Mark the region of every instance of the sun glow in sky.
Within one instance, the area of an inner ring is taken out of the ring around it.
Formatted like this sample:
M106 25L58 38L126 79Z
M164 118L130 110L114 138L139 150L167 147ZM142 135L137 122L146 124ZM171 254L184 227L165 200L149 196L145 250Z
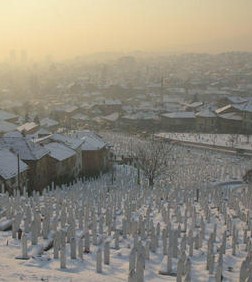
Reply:
M252 0L0 0L0 59L7 57L11 49L20 50L26 50L29 55L38 59L50 54L57 58L67 58L97 52L123 51L124 52L136 50L160 52L176 51L195 52L218 52L238 50L245 51L252 51Z

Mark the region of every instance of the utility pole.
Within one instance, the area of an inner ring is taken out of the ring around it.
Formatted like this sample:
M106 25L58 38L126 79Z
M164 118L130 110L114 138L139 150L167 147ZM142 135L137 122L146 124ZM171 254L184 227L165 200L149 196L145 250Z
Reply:
M20 192L20 157L18 152L17 156L18 164L18 180L17 178L18 182L18 189Z

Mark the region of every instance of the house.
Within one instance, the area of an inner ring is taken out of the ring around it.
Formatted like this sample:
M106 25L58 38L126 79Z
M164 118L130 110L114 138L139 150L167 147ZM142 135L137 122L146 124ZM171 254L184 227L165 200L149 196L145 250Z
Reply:
M196 123L196 117L194 112L174 112L172 113L166 113L161 115L161 126L164 130L181 131L187 131L195 129Z
M76 157L77 155L75 151L71 149L64 145L57 142L50 142L52 143L45 144L44 147L49 151L48 164L49 176L50 182L54 181L57 184L62 184L71 181L78 172L76 170Z
M111 161L111 155L110 148L106 142L97 134L93 132L89 131L82 131L76 133L76 137L84 141L81 147L82 153L83 175L87 177L98 176L99 174L108 170L112 164Z
M245 105L247 106L244 107L243 116L243 128L246 134L247 133L252 133L252 102L249 103Z
M198 131L203 132L209 132L216 131L218 128L218 122L217 124L218 119L217 115L212 111L209 109L205 109L197 113L196 114L196 127Z
M219 128L222 133L241 133L242 131L242 127L243 123L242 119L242 115L238 113L234 112L230 112L226 113L220 114L218 116L218 124Z
M39 125L34 122L28 122L18 127L17 128L18 131L25 135L29 134L33 134L34 133L39 129Z
M52 135L48 138L52 141L50 142L56 142L64 145L72 150L74 150L76 154L76 157L75 162L72 168L73 173L73 177L80 177L78 176L82 175L82 169L83 165L82 160L82 146L84 142L84 140L82 140L73 136L67 136L60 134L56 134L56 133Z
M5 191L9 192L9 194L13 194L13 190L18 188L22 191L23 187L26 186L28 167L28 165L23 162L17 155L6 148L2 148L4 149L0 149L0 185L4 187Z
M223 97L223 98L218 100L218 104L223 106L231 104L242 104L247 102L248 100L245 98L237 96L225 96L227 97Z
M6 148L10 150L17 155L19 155L20 159L21 160L28 165L28 169L27 176L28 179L27 184L29 193L34 190L41 191L50 184L48 177L47 159L49 151L42 146L34 143L30 141L25 137L12 136L8 137L4 137L0 138L0 149Z
M128 131L147 131L157 129L160 125L159 118L157 114L153 112L139 112L139 111L136 113L122 116L119 121L119 126L124 129Z

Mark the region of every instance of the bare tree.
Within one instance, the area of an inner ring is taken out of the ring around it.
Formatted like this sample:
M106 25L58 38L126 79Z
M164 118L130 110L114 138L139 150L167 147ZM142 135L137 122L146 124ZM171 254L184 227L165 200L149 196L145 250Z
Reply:
M168 165L169 167L171 157L171 153L173 146L169 143L160 140L156 140L152 137L151 139L145 142L141 142L136 146L135 151L135 157L136 163L138 168L140 168L144 175L148 180L149 186L153 186L155 179L161 175L169 170Z

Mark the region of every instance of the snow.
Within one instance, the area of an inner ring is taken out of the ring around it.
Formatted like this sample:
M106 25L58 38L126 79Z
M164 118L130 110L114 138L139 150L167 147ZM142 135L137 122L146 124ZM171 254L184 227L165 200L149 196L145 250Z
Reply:
M0 121L3 121L12 119L17 118L17 116L11 113L1 110L0 111Z
M216 114L209 109L205 109L201 111L196 114L197 117L211 118L215 118L217 117Z
M76 138L72 136L68 136L55 133L51 137L50 135L50 139L56 142L62 143L69 147L70 148L75 150L81 146L83 142L83 140Z
M38 125L34 122L28 122L24 124L18 127L17 126L17 130L21 132L23 131L28 132L37 128L38 128Z
M14 124L6 121L1 121L0 119L0 133L3 133L1 132L5 133L13 131L17 129L17 125Z
M48 118L45 118L40 120L40 125L43 127L50 127L59 125L60 124L56 121L52 119Z
M95 133L91 131L82 131L76 133L76 136L81 139L83 143L82 146L82 151L86 151L99 150L107 146L107 144L100 136Z
M195 118L195 113L193 112L172 112L174 113L170 113L162 114L163 117L170 118L172 119L173 118L190 119Z
M176 281L176 277L160 275L159 271L165 268L166 255L163 255L163 244L162 233L164 229L178 231L179 225L182 231L177 238L179 251L178 258L172 257L173 272L176 273L177 265L180 254L182 237L193 230L193 238L202 231L201 220L205 221L205 230L201 248L193 250L193 254L189 256L188 243L185 250L186 257L190 258L192 266L191 277L194 282L215 282L215 274L218 265L219 253L223 235L226 230L226 252L223 256L223 281L235 282L239 280L241 264L249 253L244 242L245 229L248 229L247 238L251 241L251 217L252 199L248 184L237 185L230 190L229 183L218 186L219 182L243 177L239 169L246 163L251 164L251 157L244 157L194 149L190 149L180 146L175 146L174 159L174 174L172 179L168 178L166 174L158 180L153 188L146 187L146 180L141 173L141 185L137 184L137 169L127 165L115 166L113 175L115 178L112 184L111 173L106 174L94 180L88 181L77 180L73 185L57 187L50 191L46 189L41 195L35 194L31 197L17 195L12 197L5 194L0 194L0 223L6 224L7 220L15 219L15 223L21 215L21 227L24 231L24 219L29 209L33 219L33 213L41 216L38 221L43 228L45 217L49 217L51 221L49 237L45 240L41 234L37 245L31 245L31 233L27 232L29 260L14 259L21 255L21 242L12 237L12 231L0 231L0 281L81 281L108 282L128 281L129 267L129 255L136 241L137 235L143 246L150 240L152 227L156 228L159 222L161 234L156 236L155 240L158 244L155 252L150 251L150 259L145 259L144 282ZM54 219L58 230L67 229L70 223L74 225L75 237L77 242L88 230L90 235L90 253L83 253L83 258L70 259L70 244L66 242L66 269L60 269L60 259L55 259L53 248L40 253L50 241L54 234L52 225ZM138 141L136 137L106 132L106 140L112 144L117 152L134 150L134 146ZM102 250L102 257L105 241L110 240L110 265L102 264L102 274L96 272L96 263L97 245L93 244L93 234L94 223L96 223L99 246ZM210 274L206 268L208 241L217 224L216 239L213 243L215 260L214 265L214 273ZM232 250L234 227L237 233L236 255L232 254ZM123 237L123 219L127 219L128 229L127 236ZM119 230L119 249L115 249L115 234ZM140 217L145 223L145 234L141 234ZM195 192L199 188L199 200L196 201ZM62 213L66 215L65 224L62 223ZM103 230L99 231L99 223L103 221ZM79 227L81 218L83 226ZM142 139L143 146L147 141ZM113 224L108 224L110 218Z
M36 160L40 159L50 152L38 144L34 144L24 137L4 137L0 139L0 148L8 148L12 150L16 153L20 155L20 159L25 160Z
M0 152L0 176L5 179L10 179L17 176L18 174L18 159L16 155L12 153L7 149L1 149ZM21 173L26 170L28 170L28 166L23 162L20 160L19 159L20 173Z
M62 144L54 142L46 144L43 146L50 152L49 155L53 158L59 161L61 161L72 157L77 154L76 153L75 151Z
M207 145L216 147L220 146L221 147L235 149L242 149L252 151L252 136L239 135L221 134L209 134L187 133L169 133L163 132L165 133L161 133L155 134L155 136L163 138L172 140L177 141L201 145Z

